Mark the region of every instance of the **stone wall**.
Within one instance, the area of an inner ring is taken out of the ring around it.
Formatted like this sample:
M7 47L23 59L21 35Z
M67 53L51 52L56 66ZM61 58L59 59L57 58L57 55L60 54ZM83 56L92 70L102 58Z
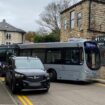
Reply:
M101 79L105 79L105 66L103 66L101 67L99 72L100 76Z
M105 32L105 3L101 4L103 3L98 2L94 2L95 0L92 1L91 4L91 11L89 11L89 0L84 0L84 2L80 2L79 4L74 6L66 11L62 13L61 14L61 38L60 36L61 41L68 41L69 38L76 37L80 37L85 38L92 39L92 37L99 36L103 34L100 32ZM70 27L70 12L73 12L71 11L75 11L75 20L74 29L71 30ZM81 31L77 25L77 14L81 12L82 14L82 20ZM96 32L98 33L94 32L93 33L88 30L89 28L89 13L91 14L90 17L90 29L94 31L98 31ZM65 30L64 27L64 20L67 20L67 27Z
M105 32L105 2L104 4L97 2L92 2L91 5L91 14L90 27L91 29L96 31Z
M74 7L62 14L61 15L61 41L66 41L69 39L67 38L77 37L81 37L86 38L87 36L87 32L89 20L88 21L89 15L88 17L89 11L89 5L88 1L85 1L85 2L78 5ZM71 30L70 27L70 12L73 12L71 11L75 11L75 20L74 29ZM81 31L77 25L77 15L78 13L82 13L82 22ZM67 21L67 28L65 31L64 26L64 22L65 18Z
M4 32L1 31L0 34L0 45L5 43L2 42L4 41L4 36L3 38Z
M16 43L22 43L22 39L24 44L25 40L25 35L23 35L23 40L22 37L22 33L16 32L8 32L0 31L0 46L2 44L6 44L6 42L10 42L11 44ZM11 39L6 39L6 35L7 33L11 35Z
M22 38L22 34L17 32L13 32L12 34L11 32L11 43L22 43ZM26 39L24 38L23 38L23 40ZM23 36L25 37L25 35ZM24 41L23 41L23 42L24 42Z

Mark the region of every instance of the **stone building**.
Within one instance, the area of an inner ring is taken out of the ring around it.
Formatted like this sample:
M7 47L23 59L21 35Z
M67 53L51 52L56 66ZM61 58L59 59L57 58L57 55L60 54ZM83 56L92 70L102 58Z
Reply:
M76 37L80 37L90 39L96 39L94 38L98 39L98 37L103 36L104 36L105 32L105 0L83 0L81 1L76 4L75 4L61 12L61 38L60 36L61 41L68 41L69 38Z
M17 43L24 43L25 39L25 31L24 31L13 26L9 24L4 20L1 22L0 23L0 45L7 45Z

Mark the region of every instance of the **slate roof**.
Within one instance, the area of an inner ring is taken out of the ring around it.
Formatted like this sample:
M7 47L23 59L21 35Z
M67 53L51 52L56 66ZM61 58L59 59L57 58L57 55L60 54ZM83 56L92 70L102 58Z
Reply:
M17 28L7 23L5 19L1 22L0 23L0 31L4 31L13 32L25 33L25 31Z

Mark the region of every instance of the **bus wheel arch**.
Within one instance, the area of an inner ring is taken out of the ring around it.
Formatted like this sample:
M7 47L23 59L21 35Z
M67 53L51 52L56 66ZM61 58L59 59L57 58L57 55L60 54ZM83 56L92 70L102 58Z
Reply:
M48 69L47 72L48 73L50 77L50 81L54 82L55 81L57 80L57 74L55 70L53 69Z

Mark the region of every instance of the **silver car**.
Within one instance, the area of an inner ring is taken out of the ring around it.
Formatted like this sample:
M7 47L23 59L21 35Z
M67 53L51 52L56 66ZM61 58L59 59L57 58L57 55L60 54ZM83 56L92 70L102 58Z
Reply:
M13 58L9 59L8 64L9 68L8 66L8 71L6 73L5 84L9 86L13 93L17 93L15 92L20 91L23 89L28 89L43 90L47 92L49 90L50 84L49 76L45 70L45 69L42 63L39 58L29 57L11 57Z

